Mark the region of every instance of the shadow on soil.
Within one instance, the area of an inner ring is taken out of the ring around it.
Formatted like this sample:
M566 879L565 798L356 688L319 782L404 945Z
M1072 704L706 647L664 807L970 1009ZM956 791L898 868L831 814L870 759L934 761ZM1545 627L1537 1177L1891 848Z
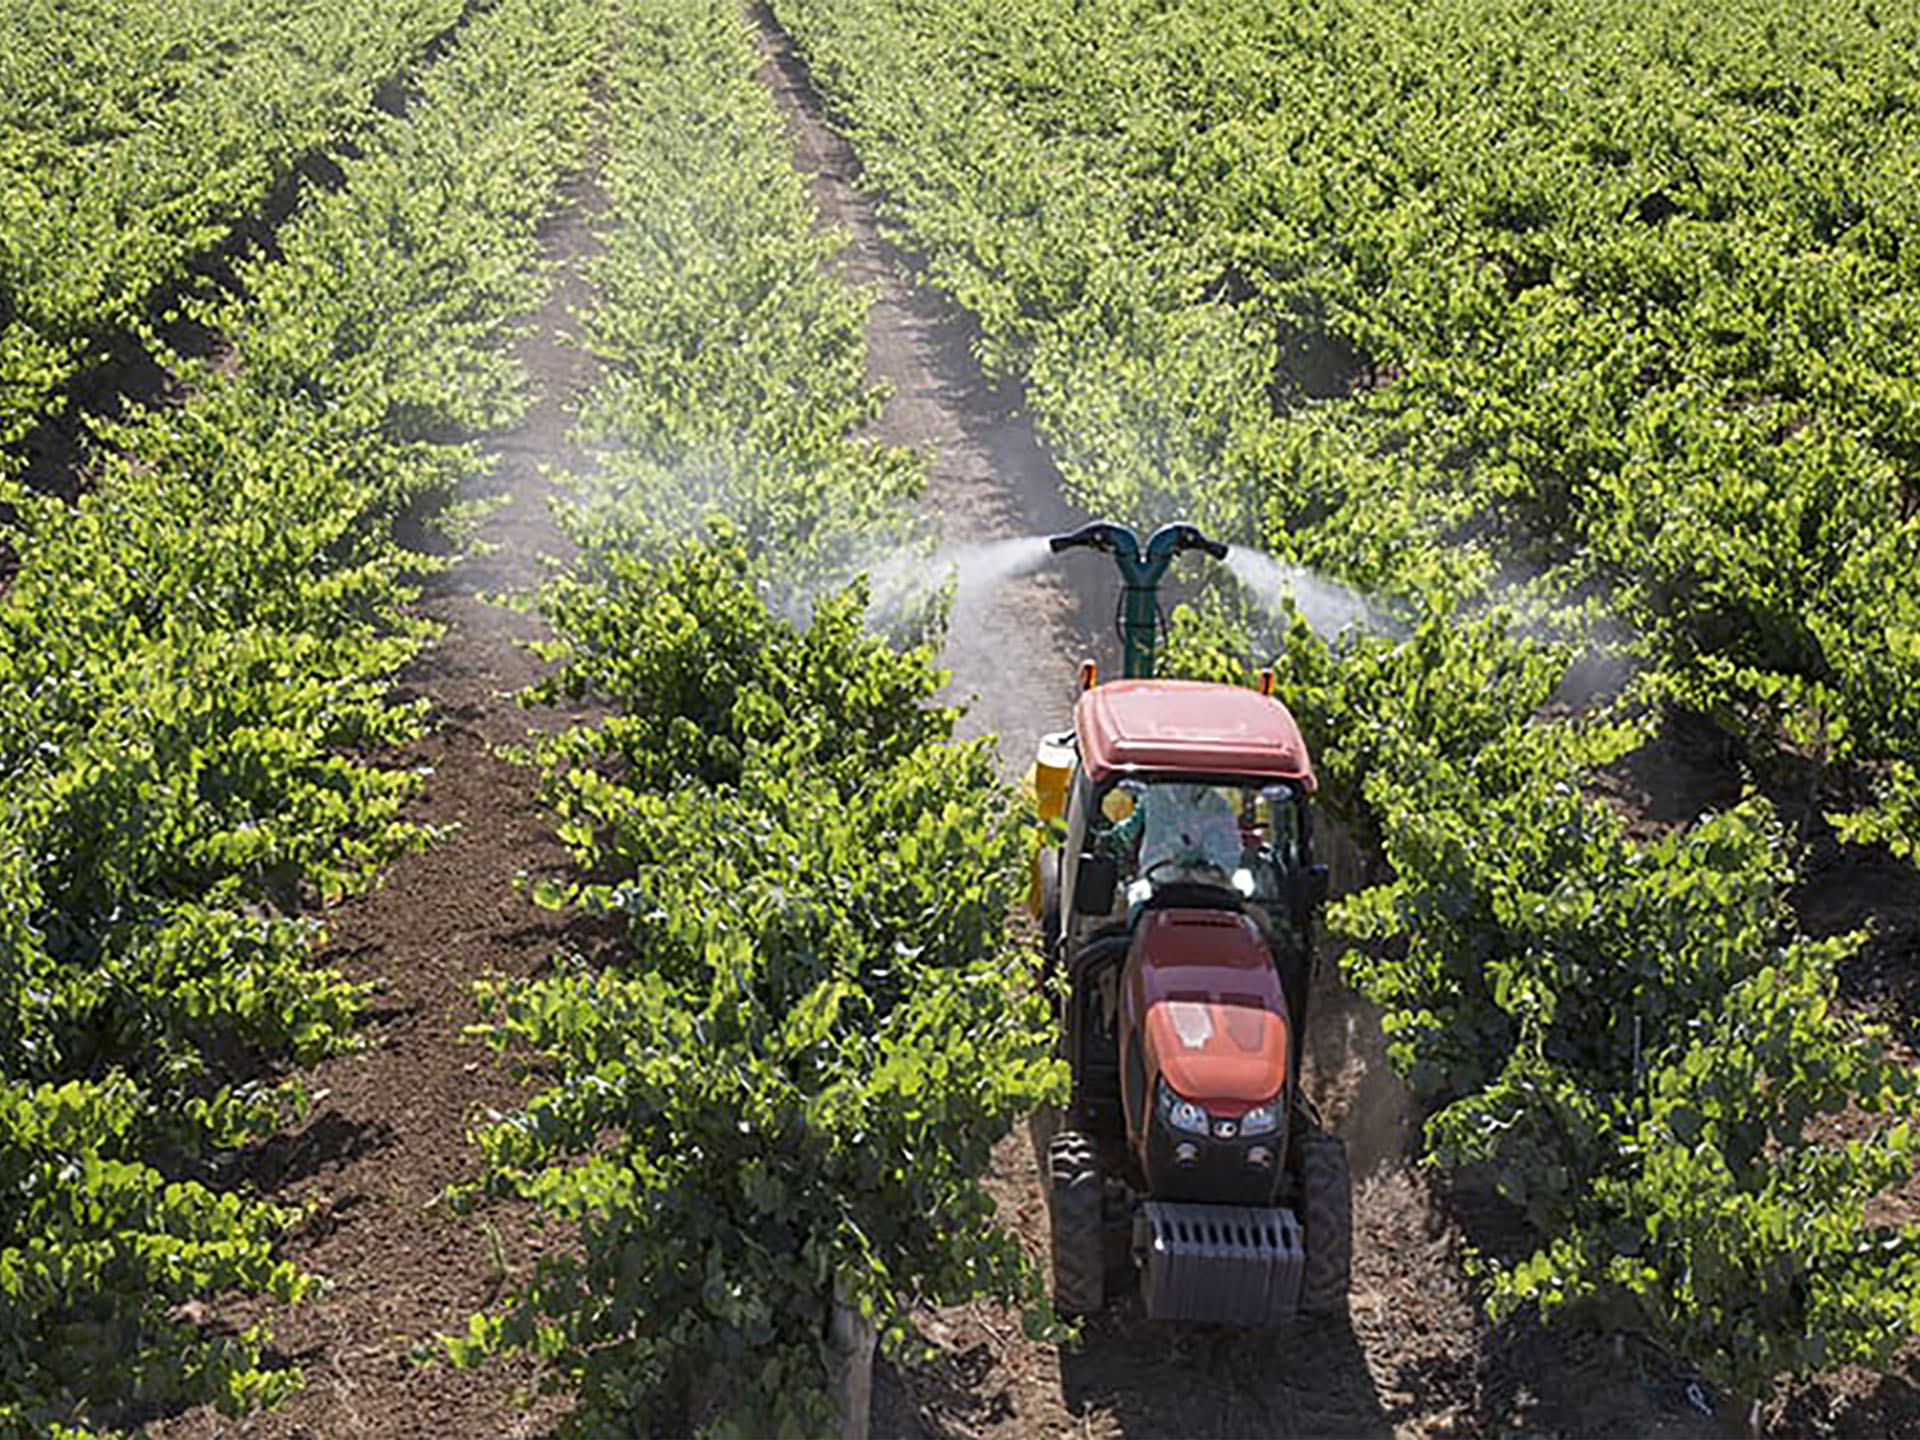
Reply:
M1920 1390L1898 1375L1875 1376L1864 1372L1842 1372L1840 1385L1808 1386L1789 1396L1768 1418L1769 1433L1800 1436L1920 1436ZM1858 1389L1847 1388L1847 1381L1856 1381Z
M277 1134L255 1151L249 1168L255 1181L265 1190L274 1191L311 1177L321 1171L341 1166L391 1147L396 1139L392 1127L382 1122L356 1121L331 1108L318 1115L297 1132Z
M1372 1436L1392 1433L1361 1348L1346 1321L1301 1321L1272 1331L1197 1327L1147 1321L1134 1308L1087 1323L1081 1348L1060 1355L1062 1390L1067 1410L1088 1425L1097 1418L1128 1436Z
M980 1428L1014 1421L1017 1412L1006 1389L991 1389L990 1382L997 1362L991 1346L983 1341L944 1356L935 1362L911 1370L883 1364L876 1373L875 1417L883 1426L888 1420L899 1421L903 1416L888 1409L888 1390L897 1389L905 1400L921 1434L933 1437L972 1437Z
M1860 932L1866 937L1857 952L1838 966L1841 998L1889 1029L1897 1046L1909 1053L1920 1052L1920 869L1879 846L1842 845L1823 816L1816 816L1802 828L1808 833L1790 902L1804 932L1817 938Z

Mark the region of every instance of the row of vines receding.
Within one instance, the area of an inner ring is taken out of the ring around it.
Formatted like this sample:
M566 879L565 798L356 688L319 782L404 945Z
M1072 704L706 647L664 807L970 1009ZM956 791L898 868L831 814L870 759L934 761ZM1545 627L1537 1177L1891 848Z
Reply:
M433 516L477 463L475 448L445 438L514 413L519 379L503 353L508 321L538 294L534 233L579 142L588 17L568 0L503 0L418 75L419 97L405 123L360 115L361 145L336 193L309 198L265 252L238 258L235 290L186 302L196 323L232 346L216 365L156 351L181 384L178 398L99 428L93 485L71 503L9 483L2 492L17 568L0 602L0 1335L0 1435L113 1434L206 1401L232 1416L277 1401L300 1383L300 1371L269 1352L266 1323L235 1332L202 1322L203 1307L239 1293L294 1303L323 1284L282 1257L277 1245L298 1212L259 1200L245 1180L244 1151L306 1105L290 1069L351 1046L364 990L312 961L318 903L368 884L383 863L432 839L402 811L421 778L364 758L419 732L422 708L392 698L393 677L432 635L410 611L414 576L438 563L395 540L397 519ZM148 121L205 143L169 157L209 169L144 171L154 252L135 267L93 271L125 301L99 322L134 324L145 289L262 186L283 155L238 153L263 116L197 108L199 69L230 66L228 100L263 105L306 73L255 54L293 42L338 71L288 119L297 146L326 115L366 103L366 85L454 16L448 6L281 10L273 37L230 8L203 5L166 15L146 6L110 34L63 29L102 126L139 152ZM129 247L151 232L112 221L116 204L56 165L35 183L78 186L73 203L107 227L73 232L77 253L109 231ZM53 336L63 292L5 317L9 339ZM60 38L30 6L30 34L0 62L17 67ZM198 26L211 49L137 53L175 25ZM47 101L58 69L4 90L10 108ZM9 228L7 263L26 264L39 252ZM194 202L169 230L168 184Z
M922 460L857 436L882 399L864 378L866 296L848 288L832 263L842 241L818 228L740 10L728 0L622 0L606 97L608 223L585 335L603 370L580 427L597 463L564 510L579 557L544 593L557 668L535 695L593 693L613 715L536 744L533 757L582 879L538 897L602 917L616 938L609 954L558 957L550 974L482 989L492 1041L529 1061L536 1091L524 1109L481 1133L486 1170L475 1191L523 1195L568 1224L576 1243L449 1343L459 1362L513 1349L544 1357L588 1434L716 1425L743 1433L819 1433L831 1422L834 1312L866 1319L889 1349L911 1343L910 1310L987 1296L1038 1306L1040 1286L980 1183L993 1145L1062 1083L1041 1000L1004 922L1023 885L1030 834L997 776L991 742L956 742L933 660L937 615L899 647L870 633L856 556L904 534Z

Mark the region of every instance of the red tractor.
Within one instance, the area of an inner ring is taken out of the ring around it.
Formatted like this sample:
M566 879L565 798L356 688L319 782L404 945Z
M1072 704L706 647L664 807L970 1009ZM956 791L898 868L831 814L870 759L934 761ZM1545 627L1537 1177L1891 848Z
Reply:
M1096 1313L1108 1297L1109 1260L1125 1250L1138 1268L1148 1317L1252 1325L1346 1309L1352 1224L1344 1143L1323 1131L1300 1091L1300 1044L1314 965L1313 930L1328 874L1312 857L1313 766L1292 715L1267 690L1151 678L1152 638L1134 627L1158 618L1151 591L1173 555L1185 547L1224 552L1188 525L1157 532L1143 562L1130 530L1099 524L1053 542L1118 550L1130 594L1123 611L1130 677L1098 685L1086 667L1072 731L1043 740L1033 777L1042 817L1060 842L1039 853L1036 897L1049 976L1074 1085L1068 1105L1035 1125L1049 1184L1055 1306L1068 1315Z

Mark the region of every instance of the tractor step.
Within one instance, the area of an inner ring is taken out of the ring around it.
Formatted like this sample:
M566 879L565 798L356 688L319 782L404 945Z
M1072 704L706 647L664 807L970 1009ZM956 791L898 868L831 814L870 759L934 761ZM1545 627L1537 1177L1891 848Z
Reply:
M1256 1326L1290 1319L1297 1312L1305 1263L1302 1227L1291 1210L1146 1200L1137 1213L1136 1240L1143 1262L1143 1298L1149 1319Z

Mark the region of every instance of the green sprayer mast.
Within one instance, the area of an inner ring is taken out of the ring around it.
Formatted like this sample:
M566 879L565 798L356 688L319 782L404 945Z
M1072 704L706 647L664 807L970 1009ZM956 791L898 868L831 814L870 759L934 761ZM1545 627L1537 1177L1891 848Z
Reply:
M1139 538L1131 528L1111 522L1093 522L1073 532L1051 537L1049 543L1055 553L1083 545L1112 554L1124 581L1117 622L1124 653L1124 676L1128 678L1153 678L1159 621L1158 587L1175 555L1186 549L1199 549L1220 560L1229 553L1226 544L1208 539L1196 526L1183 522L1170 523L1157 530L1148 541L1143 555Z

